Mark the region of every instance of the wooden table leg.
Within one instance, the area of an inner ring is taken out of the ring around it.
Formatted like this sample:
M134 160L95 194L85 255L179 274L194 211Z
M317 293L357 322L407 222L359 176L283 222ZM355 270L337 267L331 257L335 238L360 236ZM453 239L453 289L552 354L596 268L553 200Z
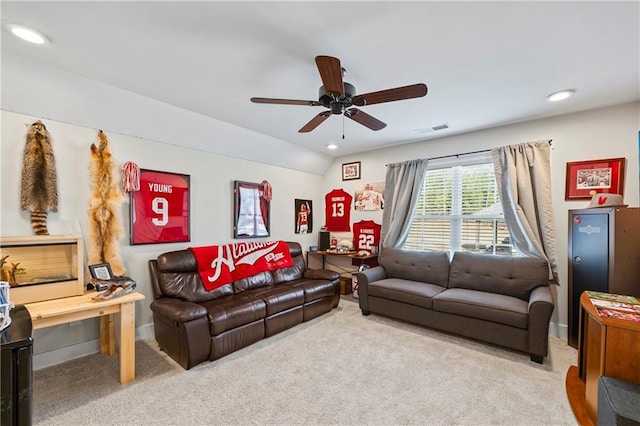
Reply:
M120 382L124 384L134 380L135 376L135 307L134 302L129 302L121 304L120 317L120 365Z
M104 315L100 317L100 352L107 355L112 356L116 354L115 339L115 321L113 313L108 315Z

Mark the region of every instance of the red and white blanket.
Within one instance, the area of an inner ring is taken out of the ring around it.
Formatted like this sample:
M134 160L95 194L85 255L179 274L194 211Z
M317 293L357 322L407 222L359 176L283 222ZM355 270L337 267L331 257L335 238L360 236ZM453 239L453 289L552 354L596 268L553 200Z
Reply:
M245 278L263 272L293 266L293 260L285 241L273 241L271 242L244 242L215 246L189 247L196 259L199 274L206 290L210 291L239 279Z

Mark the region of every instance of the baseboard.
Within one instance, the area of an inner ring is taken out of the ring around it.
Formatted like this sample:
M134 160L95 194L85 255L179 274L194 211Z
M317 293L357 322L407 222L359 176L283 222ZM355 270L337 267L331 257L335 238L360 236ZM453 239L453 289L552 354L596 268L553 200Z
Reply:
M68 361L86 356L95 353L99 352L99 339L95 339L77 344L63 347L58 349L33 355L33 370L37 370L59 364Z
M564 324L559 324L551 322L549 328L549 335L563 339L568 339L568 326Z
M99 352L99 340L96 339L37 354L33 355L33 371L52 366L68 361L79 358ZM136 329L136 340L148 340L154 338L154 331L153 324L147 324Z

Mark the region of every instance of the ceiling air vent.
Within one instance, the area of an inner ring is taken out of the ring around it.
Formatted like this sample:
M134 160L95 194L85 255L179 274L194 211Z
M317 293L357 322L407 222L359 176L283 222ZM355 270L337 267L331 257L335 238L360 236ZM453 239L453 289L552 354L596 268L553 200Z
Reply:
M432 129L433 131L437 131L447 129L449 128L448 124L443 124L441 125L432 127Z

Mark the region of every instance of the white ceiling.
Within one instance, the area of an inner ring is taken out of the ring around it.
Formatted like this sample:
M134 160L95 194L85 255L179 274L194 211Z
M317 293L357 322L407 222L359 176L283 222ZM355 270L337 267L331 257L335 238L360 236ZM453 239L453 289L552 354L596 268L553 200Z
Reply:
M49 46L37 47L3 34L1 49L64 70L332 156L341 156L372 149L639 100L640 32L639 1L617 2L361 2L268 2L24 2L1 1L2 25L13 23L34 27L52 39ZM313 58L317 55L337 56L346 70L345 80L356 86L357 94L423 82L429 87L427 97L362 107L363 111L388 124L377 133L341 116L332 116L310 134L297 131L324 107L252 104L251 96L316 100L321 81ZM577 94L562 103L549 103L545 96L560 89L575 89ZM335 141L340 149L328 153L324 145ZM450 129L433 133L431 127L447 123Z

